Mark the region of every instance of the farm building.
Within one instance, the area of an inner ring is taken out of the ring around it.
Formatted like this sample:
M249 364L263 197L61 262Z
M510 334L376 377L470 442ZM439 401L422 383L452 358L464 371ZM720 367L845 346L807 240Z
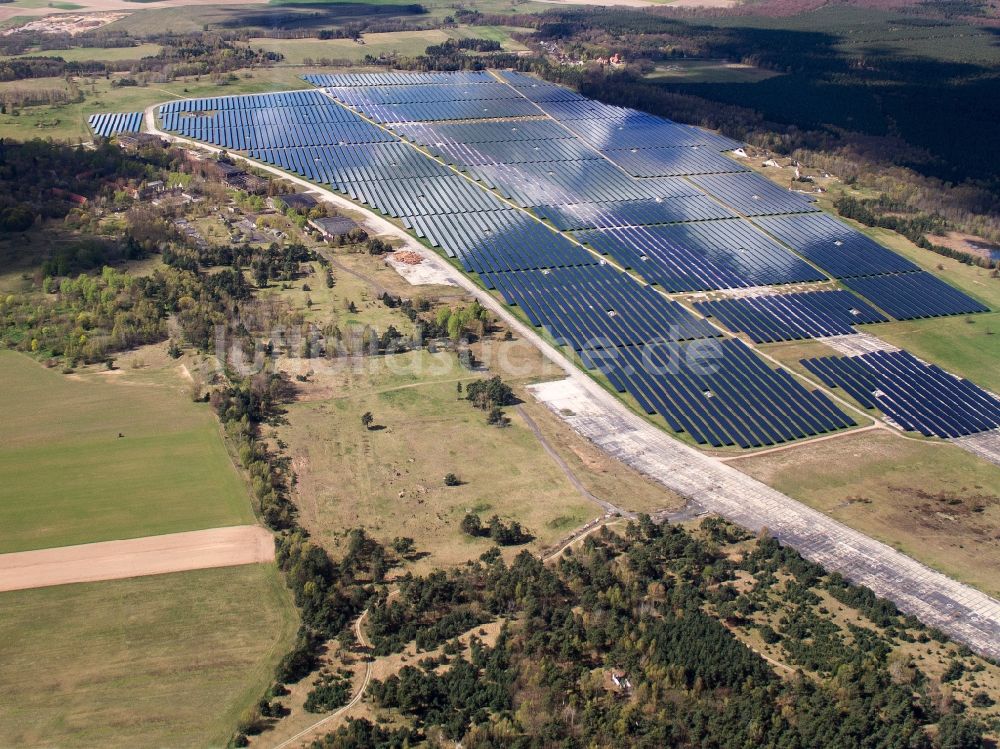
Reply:
M309 223L321 233L323 237L327 239L346 234L357 227L356 222L349 218L341 216L312 219Z
M288 193L290 194L281 195L268 198L267 203L270 208L277 209L279 200L286 207L300 212L305 213L317 206L318 202L316 198L311 195L304 193Z

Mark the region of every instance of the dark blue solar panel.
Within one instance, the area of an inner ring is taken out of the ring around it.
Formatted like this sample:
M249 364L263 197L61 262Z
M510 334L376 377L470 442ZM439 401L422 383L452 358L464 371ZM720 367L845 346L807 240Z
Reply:
M540 115L534 104L524 99L506 100L420 102L393 104L374 104L359 106L358 110L374 121L387 124L429 121L504 119Z
M620 347L656 341L673 341L716 336L719 332L705 321L695 317L682 306L649 287L605 266L592 266L536 271L483 274L483 280L488 286L499 290L509 304L515 304L522 308L533 324L545 327L557 343L568 345L578 351Z
M786 371L772 369L746 345L736 340L705 339L686 343L664 343L590 352L584 358L591 366L600 370L620 392L628 392L650 413L660 413L672 430L689 433L696 442L718 447L736 445L746 448L775 444L851 426L856 423L841 411L821 392L807 390Z
M731 330L747 333L754 342L761 343L850 334L854 332L852 325L883 322L888 319L856 296L844 290L810 292L726 299L695 303L695 307L704 315L714 317Z
M810 197L780 187L764 177L752 172L743 173L703 175L692 177L692 181L709 193L740 213L747 216L756 216L818 211Z
M446 167L423 156L404 143L387 143L319 146L313 147L262 149L249 151L252 157L302 175L313 181L331 185L344 192L348 183L367 181L391 181L411 178L430 177L455 177L454 173Z
M887 313L899 320L983 312L989 311L987 307L929 273L922 272L844 279L843 283L868 299Z
M661 148L603 149L601 153L630 174L637 177L657 177L714 174L747 171L746 167L707 146L676 146L678 147Z
M465 170L472 176L523 207L571 204L586 202L609 202L627 200L664 198L701 194L697 188L678 178L639 180L631 178L606 161L564 162L556 164L502 164L471 166Z
M488 83L496 81L487 71L458 71L456 72L409 72L322 74L310 74L302 76L303 80L318 86L355 86L360 87L393 85L410 86L417 84L454 84L463 85L473 83Z
M427 145L428 150L435 156L463 169L473 166L500 164L558 163L572 161L599 161L603 159L596 151L573 139L553 139L549 140L515 141L470 144L460 143L444 143Z
M418 236L426 238L432 245L441 247L460 260L466 270L481 274L500 273L517 270L586 265L597 265L601 262L588 252L534 219L515 209L497 211L433 216L417 216L408 218L404 221Z
M918 266L823 212L785 216L762 217L754 219L756 223L836 278L841 278L918 270Z
M573 140L573 134L551 120L523 120L515 122L498 122L494 121L445 123L405 123L394 126L394 130L407 139L422 145L453 144L502 143L537 140Z
M718 219L736 217L731 212L705 196L692 195L662 199L649 199L596 203L583 203L563 205L546 205L536 206L532 209L537 215L548 220L557 228L564 231L598 228L637 226Z
M119 133L138 133L141 129L143 117L143 112L128 112L126 113L108 113L91 115L88 119L88 123L97 136L110 137Z
M923 363L905 351L879 351L852 357L830 357L802 360L802 364L822 379L829 387L841 387L867 408L877 407L905 430L919 432L926 436L950 438L986 431L1000 427L1000 400L967 380L956 377L936 366Z
M327 93L351 107L363 108L375 105L411 104L422 103L472 101L511 100L523 100L522 96L509 86L499 82L465 85L431 84L404 86L399 85L379 87L333 87L326 89Z
M603 254L608 254L627 267L635 269L645 278L671 292L693 291L824 280L823 275L786 249L775 243L742 219L725 220L661 226L583 231L575 234L579 239Z
M567 121L562 124L597 149L643 149L702 146L710 147L717 151L733 150L741 146L738 142L692 126L673 122L629 109L630 114L622 119L594 119Z

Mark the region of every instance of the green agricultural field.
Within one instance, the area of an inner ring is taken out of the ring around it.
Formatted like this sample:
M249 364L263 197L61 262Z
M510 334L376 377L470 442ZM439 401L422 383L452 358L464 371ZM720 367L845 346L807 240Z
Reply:
M677 60L659 65L645 77L655 80L676 83L754 83L780 74L750 65L728 62L724 60Z
M15 59L19 57L37 56L58 57L68 62L137 60L146 57L155 56L163 49L160 44L147 43L136 46L128 47L75 47L68 49L37 49L13 56L0 56L0 60Z
M439 29L363 34L361 44L352 39L339 39L321 40L317 38L287 39L277 39L262 37L249 39L250 48L280 53L285 56L284 64L301 65L307 60L334 59L361 62L366 56L395 55L410 57L422 55L428 46L440 44L450 39L480 38L498 41L506 50L515 51L526 49L523 45L511 39L510 32L516 29L501 26L479 27L460 26L454 29Z
M224 747L243 711L256 702L270 683L276 663L290 648L298 624L296 612L273 564L245 566L1 593L0 648L0 747Z
M47 368L20 354L0 350L0 380L4 385L0 399L4 414L0 445L0 553L242 524L254 521L248 494L225 449L215 417L206 405L192 403L174 362L164 367L69 376Z
M423 54L428 46L442 43L451 37L444 30L432 30L363 34L364 45L350 39L286 39L252 38L249 42L251 48L284 54L287 64L302 65L306 59L317 60L322 58L346 60L359 63L368 55L374 56L396 54L403 56L415 56Z

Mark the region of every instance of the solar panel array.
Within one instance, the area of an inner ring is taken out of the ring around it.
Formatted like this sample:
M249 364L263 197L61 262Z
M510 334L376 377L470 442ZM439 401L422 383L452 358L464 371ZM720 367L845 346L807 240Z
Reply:
M597 203L582 203L558 205L533 205L533 212L540 217L549 221L560 231L571 231L592 228L607 228L663 224L729 218L736 218L734 214L706 196L692 195L668 198L638 199Z
M696 309L706 316L714 317L731 330L747 333L755 343L764 343L851 334L855 332L852 325L883 322L889 319L848 291L834 290L724 299L695 303Z
M599 252L609 255L626 267L635 269L645 278L671 292L684 292L825 280L822 274L743 220L731 219L656 226L603 229L574 232L577 238Z
M825 213L812 213L781 216L757 217L754 222L836 278L845 278L920 270L914 263L891 251Z
M484 280L490 288L497 288L508 303L521 307L534 325L548 328L555 339L569 343L577 351L636 345L662 340L678 341L717 336L719 332L704 320L694 317L680 304L668 299L648 286L639 284L607 266L582 267L511 273L485 274Z
M685 343L663 343L641 347L624 347L592 357L591 363L600 368L618 391L630 393L648 413L659 413L672 429L689 433L698 443L716 446L735 445L746 448L780 443L855 425L854 420L844 414L821 392L805 390L786 370L772 369L746 345L737 340L704 339Z
M844 284L866 297L887 313L900 320L929 317L975 313L988 311L987 307L929 273L921 271L914 273L882 275L845 279Z
M444 83L455 84L465 84L491 82L495 80L487 71L465 71L461 72L406 72L327 74L309 74L301 77L315 86L324 87L349 86L359 87L396 85L407 86Z
M599 260L563 236L517 210L509 208L505 210L474 213L457 213L434 216L409 217L403 221L420 237L426 238L433 246L443 248L450 256L459 258L465 270L483 274L493 274L521 270L599 264Z
M760 175L750 172L693 176L691 181L746 216L758 216L818 211L812 198L782 188Z
M878 408L906 430L919 432L926 436L952 438L994 429L1000 426L1000 400L967 380L956 377L934 365L923 363L905 351L879 351L852 357L828 357L802 360L802 364L819 377L830 387L840 387L867 408Z
M740 145L727 138L637 111L590 101L567 89L517 73L465 73L374 73L307 76L320 90L175 102L160 109L165 127L190 137L233 149L331 187L390 216L454 258L559 340L565 341L593 366L612 360L605 372L613 385L701 444L762 446L853 425L824 394L806 389L785 370L774 369L738 340L717 341L719 330L651 287L607 264L609 258L669 292L689 292L830 280L827 272L893 315L907 313L901 303L916 294L929 310L966 309L961 300L929 286L915 265L815 209L812 199L774 186L724 154ZM700 308L759 342L848 333L853 324L887 319L848 291L833 291L714 301ZM717 353L706 372L690 360L710 343ZM678 358L679 366L662 370L664 359Z
M801 213L792 215L760 216L754 219L757 224L842 282L846 286L865 297L891 316L899 320L973 313L988 311L986 306L921 269L914 263L883 247L868 237L827 214L819 213Z
M129 112L125 113L106 113L90 115L87 122L96 135L103 137L110 137L119 133L138 133L141 129L143 118L143 112Z

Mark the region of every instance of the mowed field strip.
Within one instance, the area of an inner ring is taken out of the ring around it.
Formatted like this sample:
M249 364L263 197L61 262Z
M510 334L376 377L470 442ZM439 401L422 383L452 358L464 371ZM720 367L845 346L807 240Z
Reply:
M0 592L76 583L119 579L201 569L269 562L274 560L274 544L272 534L259 526L235 526L134 539L103 542L6 554L0 555Z

